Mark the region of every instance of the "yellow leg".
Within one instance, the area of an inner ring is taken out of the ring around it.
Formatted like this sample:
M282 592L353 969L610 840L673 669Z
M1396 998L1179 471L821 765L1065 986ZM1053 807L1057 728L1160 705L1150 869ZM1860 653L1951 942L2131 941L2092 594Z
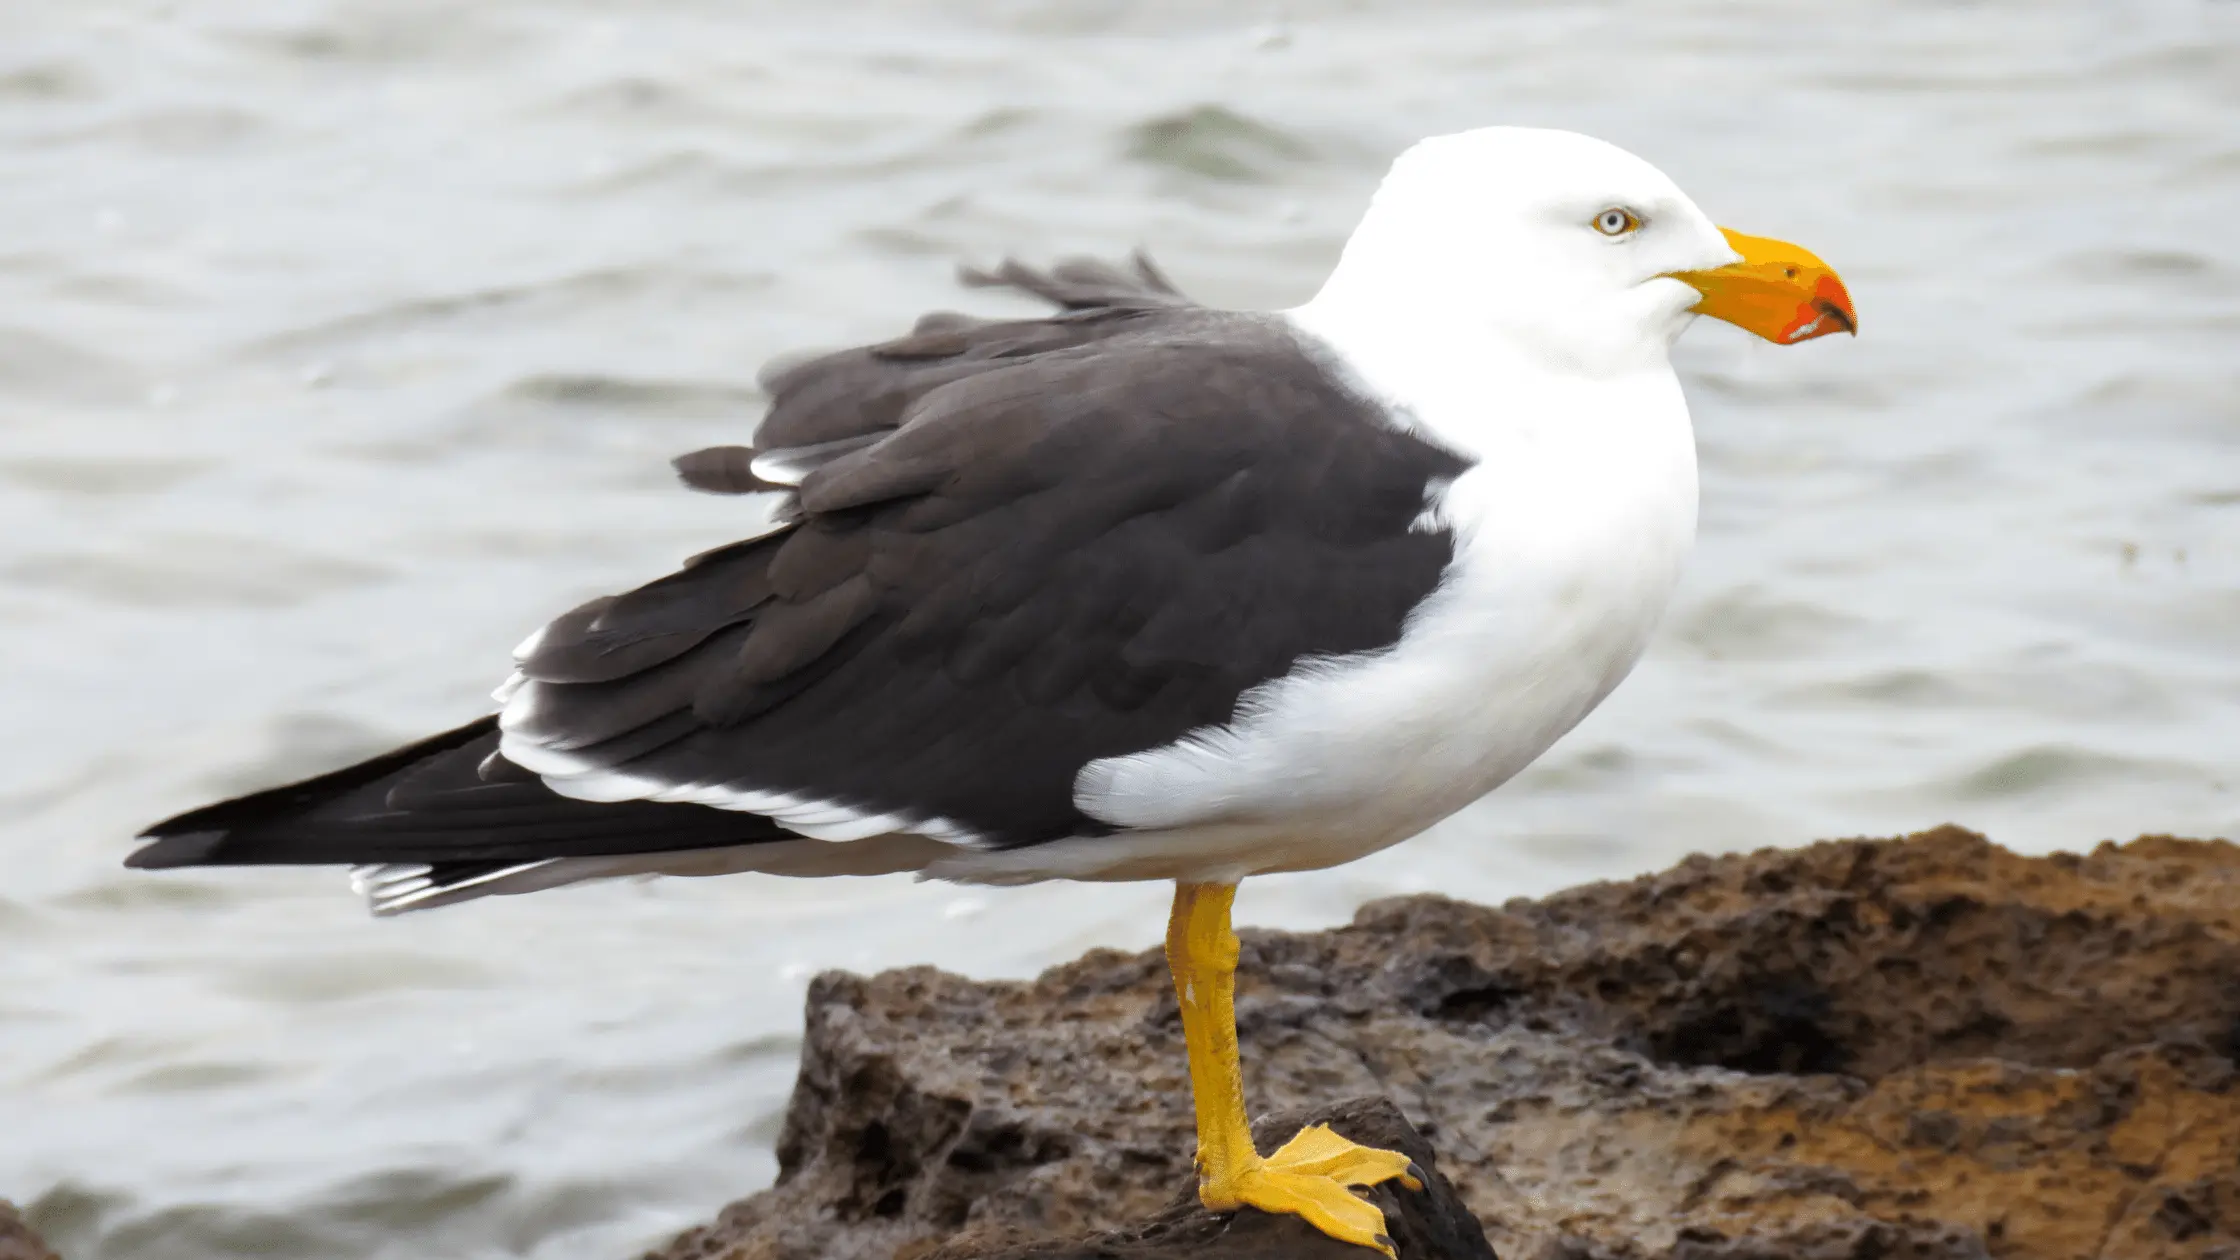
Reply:
M1234 977L1239 945L1229 923L1235 885L1177 883L1166 949L1177 992L1189 1061L1199 1145L1196 1158L1201 1202L1211 1211L1228 1211L1248 1205L1264 1211L1296 1214L1328 1236L1394 1255L1380 1210L1347 1189L1397 1179L1410 1190L1421 1190L1404 1154L1357 1145L1322 1125L1308 1127L1266 1158L1257 1154L1244 1103L1234 1012Z

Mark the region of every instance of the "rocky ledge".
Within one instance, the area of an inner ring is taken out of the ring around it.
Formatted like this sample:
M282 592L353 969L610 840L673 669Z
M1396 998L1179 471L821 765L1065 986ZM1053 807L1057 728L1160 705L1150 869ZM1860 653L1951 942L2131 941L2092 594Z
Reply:
M1663 874L1490 908L1425 896L1367 905L1349 927L1314 934L1244 931L1238 1010L1250 1092L1272 1136L1314 1111L1360 1139L1421 1144L1433 1188L1420 1195L1379 1188L1403 1260L1497 1253L1508 1260L2240 1260L2240 846L2153 836L2081 856L2019 857L1955 827L1888 841L1848 841L1686 862ZM1158 955L1099 951L1028 982L978 983L929 969L819 977L810 990L802 1069L779 1146L779 1182L675 1241L660 1260L1336 1256L1280 1219L1197 1213L1187 1193L1191 1136L1178 1018Z

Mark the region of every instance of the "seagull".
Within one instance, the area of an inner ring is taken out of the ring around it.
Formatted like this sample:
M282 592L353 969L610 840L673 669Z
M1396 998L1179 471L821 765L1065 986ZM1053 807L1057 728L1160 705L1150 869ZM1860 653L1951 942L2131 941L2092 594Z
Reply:
M1692 426L1668 351L1698 315L1785 345L1857 329L1852 302L1836 272L1802 247L1722 229L1647 161L1568 131L1495 127L1421 140L1396 159L1317 294L1277 313L1216 310L1185 299L1147 259L965 274L1046 299L1055 313L1021 320L928 314L903 337L772 368L752 445L713 447L675 461L688 487L753 502L759 529L640 587L563 612L519 645L495 713L333 773L200 808L149 827L130 867L339 863L380 916L630 874L878 874L1008 886L1055 879L1175 881L1166 948L1178 998L1195 1106L1199 1195L1207 1209L1293 1213L1331 1237L1392 1254L1381 1213L1355 1187L1420 1184L1406 1158L1312 1126L1265 1155L1250 1136L1234 1017L1233 892L1247 875L1329 868L1404 841L1491 791L1529 764L1611 692L1643 652L1694 540L1698 491Z

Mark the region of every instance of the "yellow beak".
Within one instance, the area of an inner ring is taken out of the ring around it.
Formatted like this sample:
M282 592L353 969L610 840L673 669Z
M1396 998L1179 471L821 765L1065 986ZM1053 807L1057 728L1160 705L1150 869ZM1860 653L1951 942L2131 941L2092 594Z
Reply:
M1851 300L1838 275L1814 254L1796 245L1769 238L1748 236L1721 228L1728 242L1743 258L1738 262L1710 270L1674 272L1672 276L1697 289L1704 296L1695 308L1697 313L1726 321L1777 344L1791 344L1838 332L1856 333L1857 321Z

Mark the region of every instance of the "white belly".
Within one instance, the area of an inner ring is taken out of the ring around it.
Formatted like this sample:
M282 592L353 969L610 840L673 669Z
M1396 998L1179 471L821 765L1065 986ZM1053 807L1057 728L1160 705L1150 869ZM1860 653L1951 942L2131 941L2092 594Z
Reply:
M1131 832L943 860L926 872L937 878L1008 881L1056 877L1233 879L1257 872L1316 868L1350 860L1407 838L1474 801L1523 769L1605 697L1637 660L1674 587L1696 527L1696 473L1692 437L1677 383L1666 373L1580 391L1577 399L1541 397L1530 422L1456 417L1420 425L1479 461L1433 500L1424 525L1453 529L1457 553L1443 580L1391 649L1301 664L1293 673L1246 694L1232 723L1144 753L1091 763L1077 779L1076 799L1083 812Z

